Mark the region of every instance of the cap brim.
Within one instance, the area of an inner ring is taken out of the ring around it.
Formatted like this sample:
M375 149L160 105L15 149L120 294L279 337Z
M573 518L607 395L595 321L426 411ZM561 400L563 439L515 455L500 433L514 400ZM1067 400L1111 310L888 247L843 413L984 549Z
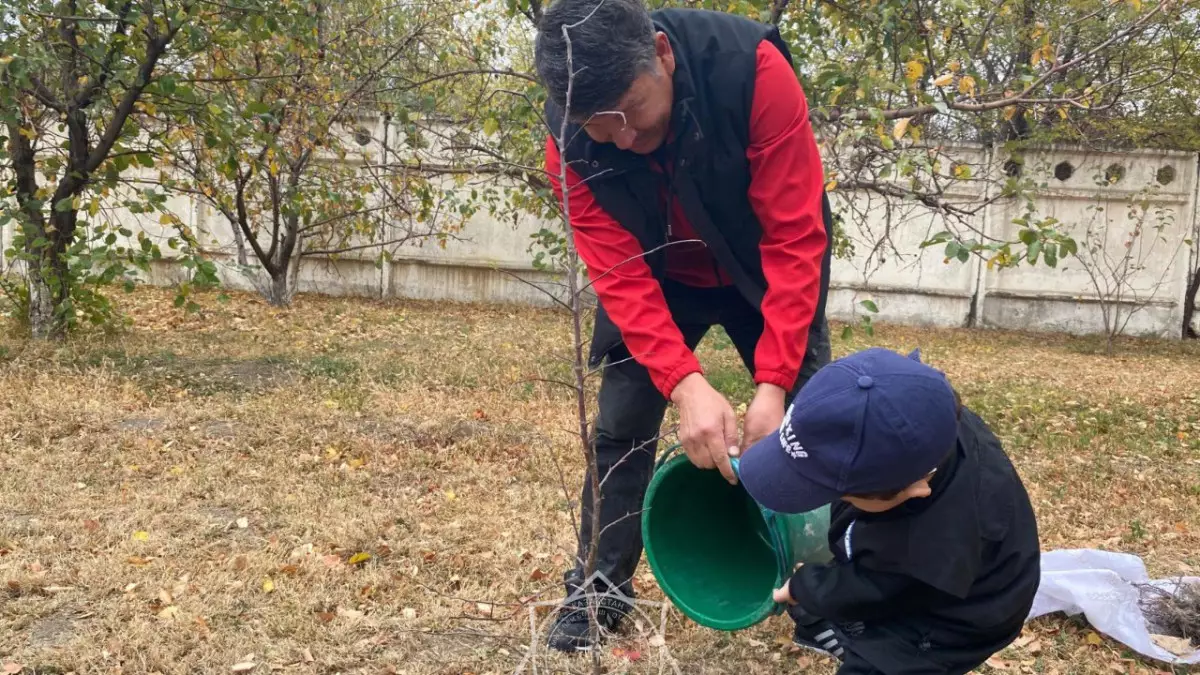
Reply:
M787 455L780 443L777 435L772 434L751 447L742 456L738 464L739 481L758 504L772 511L792 514L809 512L836 501L843 495L815 483L796 469L796 461Z

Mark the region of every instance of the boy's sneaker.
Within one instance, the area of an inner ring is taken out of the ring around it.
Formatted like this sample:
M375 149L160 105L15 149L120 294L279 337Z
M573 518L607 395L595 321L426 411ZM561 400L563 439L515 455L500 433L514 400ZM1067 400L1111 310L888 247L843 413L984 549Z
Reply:
M793 643L800 647L814 651L824 655L841 659L845 652L837 632L832 623L822 620L808 625L796 624L793 636Z
M616 597L602 596L593 608L589 608L589 598L581 597L564 604L558 611L555 620L550 629L547 641L548 646L562 652L579 652L588 651L593 648L590 614L594 610L599 627L599 636L602 640L606 634L614 632L631 609L629 605Z

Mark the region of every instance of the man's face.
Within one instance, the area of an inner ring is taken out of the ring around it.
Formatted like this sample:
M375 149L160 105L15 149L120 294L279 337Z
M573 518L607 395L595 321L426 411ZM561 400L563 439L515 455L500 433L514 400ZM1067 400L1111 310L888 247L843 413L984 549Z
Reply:
M600 143L612 143L621 149L641 154L653 153L667 137L673 104L672 76L674 72L675 62L668 38L661 32L656 34L656 59L652 69L636 79L614 109L597 113L587 121L584 128L593 140Z

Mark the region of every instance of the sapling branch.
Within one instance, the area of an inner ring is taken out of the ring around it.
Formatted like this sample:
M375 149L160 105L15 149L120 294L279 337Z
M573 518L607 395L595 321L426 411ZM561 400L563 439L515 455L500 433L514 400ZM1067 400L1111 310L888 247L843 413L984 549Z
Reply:
M657 435L652 438L635 445L612 465L601 480L599 484L600 489L602 489L617 467L623 464L636 453L645 451L649 447L654 448L661 439L661 435Z
M500 269L501 273L514 279L542 293L552 301L569 312L574 311L572 305L558 297L548 290L508 270Z

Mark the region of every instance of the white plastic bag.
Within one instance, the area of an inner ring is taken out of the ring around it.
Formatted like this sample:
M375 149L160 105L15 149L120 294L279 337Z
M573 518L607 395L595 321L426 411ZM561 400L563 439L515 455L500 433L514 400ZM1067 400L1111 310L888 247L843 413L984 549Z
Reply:
M1142 655L1168 663L1181 665L1200 663L1200 649L1179 657L1156 644L1151 636L1154 626L1149 626L1138 601L1143 597L1138 585L1150 585L1170 591L1179 583L1179 579L1150 580L1141 559L1133 555L1086 549L1048 551L1042 554L1042 578L1029 618L1034 618L1056 612L1066 612L1069 616L1082 613L1096 630L1126 645ZM1200 583L1199 577L1184 577L1184 583Z

